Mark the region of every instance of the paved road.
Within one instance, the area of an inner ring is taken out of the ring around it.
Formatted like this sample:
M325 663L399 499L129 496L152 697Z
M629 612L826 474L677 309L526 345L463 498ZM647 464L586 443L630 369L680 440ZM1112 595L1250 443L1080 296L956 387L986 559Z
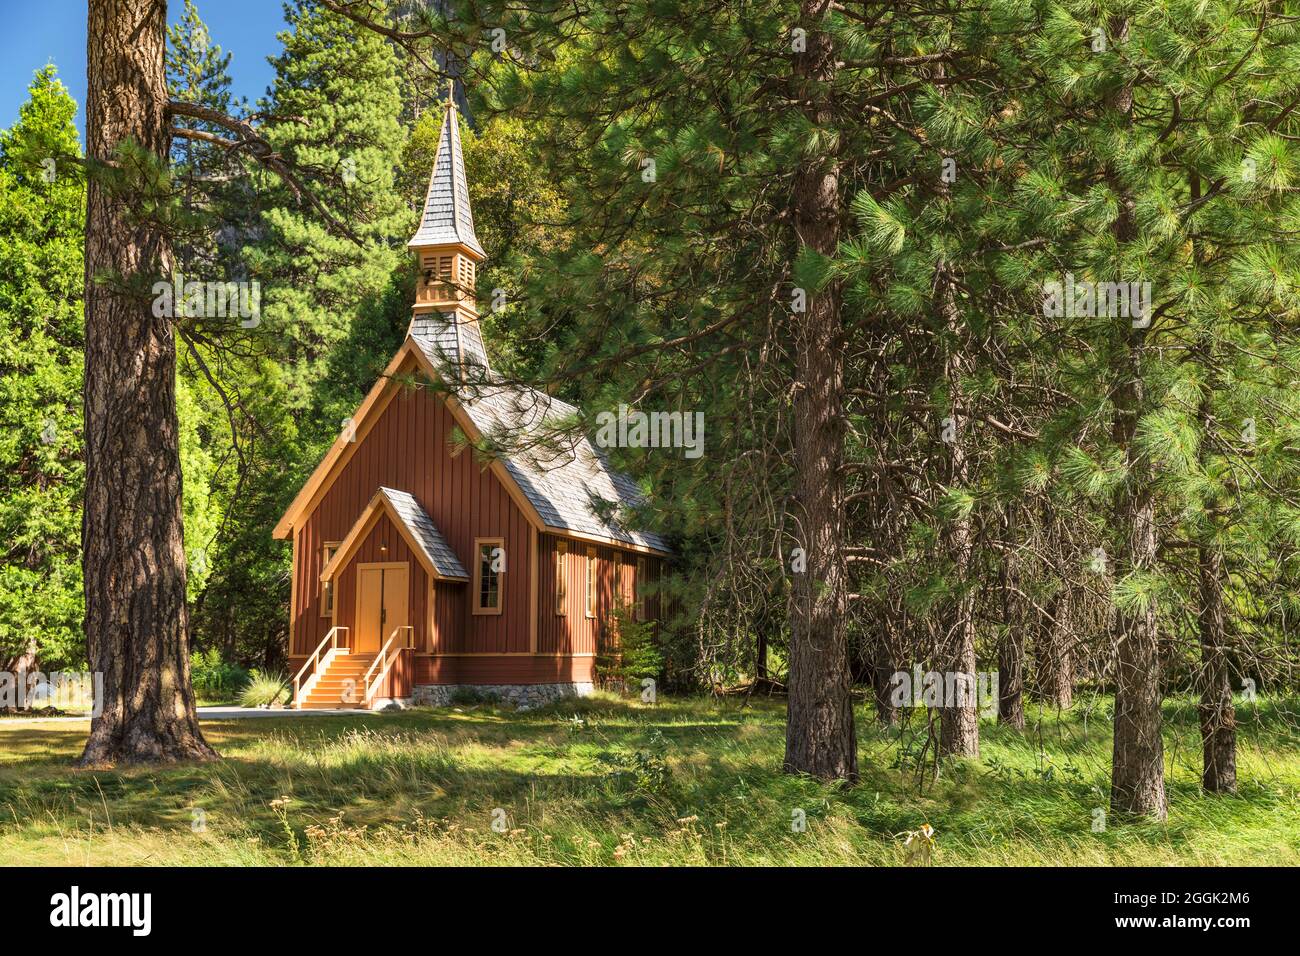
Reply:
M356 715L376 715L377 711L350 709L320 710L306 710L245 708L234 706L197 707L199 720L210 721L237 719L252 719ZM0 720L0 729L11 724L32 723L46 724L87 721L89 716L66 716L64 717L39 717L33 718L7 717Z
M350 715L375 715L377 711L352 709L312 710L246 708L231 706L224 707L197 707L199 719L204 720L217 720L259 718L330 716Z

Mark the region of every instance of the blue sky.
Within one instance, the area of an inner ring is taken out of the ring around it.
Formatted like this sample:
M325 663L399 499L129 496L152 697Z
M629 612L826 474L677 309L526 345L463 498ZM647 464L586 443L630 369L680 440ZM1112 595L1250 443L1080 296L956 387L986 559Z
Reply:
M16 120L34 72L49 62L54 63L64 84L69 88L80 109L77 120L78 129L84 133L86 14L86 0L0 0L0 128L7 128ZM279 51L276 33L284 28L283 6L279 0L195 0L200 16L208 25L214 43L233 54L230 69L233 95L255 101L265 90L274 75L265 58ZM183 9L183 0L169 0L168 9L169 22L175 22Z

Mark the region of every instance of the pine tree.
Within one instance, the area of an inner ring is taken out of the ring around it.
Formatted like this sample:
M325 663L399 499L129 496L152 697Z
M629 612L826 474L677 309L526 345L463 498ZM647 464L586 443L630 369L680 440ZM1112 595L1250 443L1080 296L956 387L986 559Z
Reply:
M81 501L84 474L79 401L82 379L82 240L85 205L84 177L76 162L81 153L74 122L76 106L51 65L38 71L14 126L0 134L0 417L0 537L4 541L0 570L0 669L63 668L85 663L80 561Z
M288 8L289 29L280 34L284 51L272 61L277 74L261 111L269 117L262 131L270 145L290 163L318 174L316 196L352 231L356 240L335 234L314 210L303 206L281 180L264 175L258 203L262 237L245 251L252 271L264 286L262 335L276 344L280 367L271 383L314 442L337 433L341 417L352 409L358 388L365 389L406 328L394 315L379 316L374 305L399 266L408 265L400 237L413 231L412 200L399 195L394 180L400 167L405 133L398 121L402 102L398 57L386 40L305 0ZM371 334L366 322L387 324L370 348L343 347L351 335ZM324 418L306 423L302 415L307 412Z
M186 316L178 321L177 411L180 428L188 593L192 605L202 593L212 569L209 555L226 509L242 474L237 432L249 426L241 420L243 355L251 340L240 323ZM173 243L178 280L238 281L247 277L237 258L238 245L231 237L247 232L245 170L225 146L208 141L180 136L172 139L172 177L181 208ZM232 112L229 68L232 57L215 44L193 1L186 0L179 20L169 28L165 63L170 97L225 113ZM174 118L173 127L221 138L224 129L210 121L183 116ZM234 460L235 466L219 467Z
M1042 14L1027 50L1025 78L1036 93L1022 110L1043 125L1025 143L1020 206L1038 250L1014 254L1002 267L1004 275L1060 280L1150 284L1149 311L1115 314L1115 300L1079 299L1080 309L1050 309L1047 334L1076 344L1066 379L1076 419L1058 456L1061 477L1089 502L1109 505L1110 540L1098 556L1114 567L1109 576L1116 613L1112 647L1117 699L1111 804L1118 811L1164 816L1166 804L1161 711L1164 684L1179 676L1182 650L1199 643L1207 789L1232 789L1231 701L1226 650L1233 583L1225 567L1260 566L1261 548L1286 526L1260 517L1289 513L1295 499L1293 467L1273 442L1289 399L1271 390L1277 362L1288 366L1294 309L1290 261L1279 241L1290 210L1280 197L1290 174L1272 131L1292 125L1287 108L1267 107L1295 55L1296 32L1264 9L1243 10L1228 4L1203 4L1196 14L1159 7L1134 11L1123 5L1064 4ZM1255 446L1239 439L1246 419L1270 438ZM1179 613L1184 600L1200 611L1191 623ZM1265 174L1246 176L1259 159Z
M202 638L249 662L265 666L282 665L289 592L286 551L269 531L396 348L409 320L410 268L404 244L414 228L413 200L397 186L407 135L398 120L402 107L400 57L386 40L307 1L287 8L288 28L279 35L284 49L273 61L277 76L259 110L266 118L259 131L277 154L307 177L318 209L275 172L256 171L239 217L223 215L246 241L235 258L261 286L260 323L244 335L243 357L225 360L227 393L237 405L238 474L225 473L220 491L224 512L221 536L210 553L211 579L197 611ZM322 208L353 232L351 237L341 234ZM200 393L211 407L211 392Z
M217 261L219 227L228 228L238 206L231 198L229 151L215 143L178 136L172 143L173 176L179 185L182 207L190 216L188 230L176 239L177 267L182 276L203 277L210 271L215 279L226 272ZM232 103L229 70L231 55L212 43L211 35L192 0L185 0L182 15L168 30L166 65L168 90L171 97L230 114ZM224 130L210 121L184 116L175 119L174 126L220 137Z
M102 711L94 718L81 762L91 766L118 761L165 761L214 757L199 728L189 676L188 617L181 491L182 478L175 396L175 332L171 316L155 314L147 291L171 266L170 233L173 206L166 169L171 113L164 72L165 5L144 0L91 0L88 18L86 153L90 164L86 223L84 408L86 469L82 556L86 603L86 633L90 669L103 675Z

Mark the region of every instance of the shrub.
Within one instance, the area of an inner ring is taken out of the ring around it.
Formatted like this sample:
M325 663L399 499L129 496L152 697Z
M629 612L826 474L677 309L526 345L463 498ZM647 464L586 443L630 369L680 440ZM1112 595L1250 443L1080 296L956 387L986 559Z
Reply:
M239 695L239 703L245 707L258 707L264 705L287 702L290 693L286 677L282 674L266 673L254 668L250 673L248 682Z
M235 696L249 680L249 674L245 669L235 664L224 661L216 648L211 648L206 651L195 652L191 657L191 682L197 694L210 698L226 698Z
M606 780L617 789L630 789L639 794L655 794L664 792L670 784L671 772L666 762L658 755L642 750L638 750L630 755L608 752L600 754L597 758L608 770Z
M636 620L634 606L621 602L615 607L613 633L610 640L604 642L595 662L599 681L603 684L619 684L629 691L637 691L643 678L658 679L663 666L663 659L655 643L653 622Z

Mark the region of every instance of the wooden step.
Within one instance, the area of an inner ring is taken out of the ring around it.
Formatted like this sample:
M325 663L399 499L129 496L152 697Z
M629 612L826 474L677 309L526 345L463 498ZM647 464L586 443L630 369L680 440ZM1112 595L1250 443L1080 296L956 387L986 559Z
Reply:
M358 693L348 696L338 693L328 693L318 694L314 692L307 694L304 700L317 703L344 706L359 705L364 698L364 693Z
M364 677L377 655L347 653L339 651L312 684L310 690L298 705L298 709L329 709L352 710L361 709L365 694ZM345 693L349 696L350 700L344 700Z

